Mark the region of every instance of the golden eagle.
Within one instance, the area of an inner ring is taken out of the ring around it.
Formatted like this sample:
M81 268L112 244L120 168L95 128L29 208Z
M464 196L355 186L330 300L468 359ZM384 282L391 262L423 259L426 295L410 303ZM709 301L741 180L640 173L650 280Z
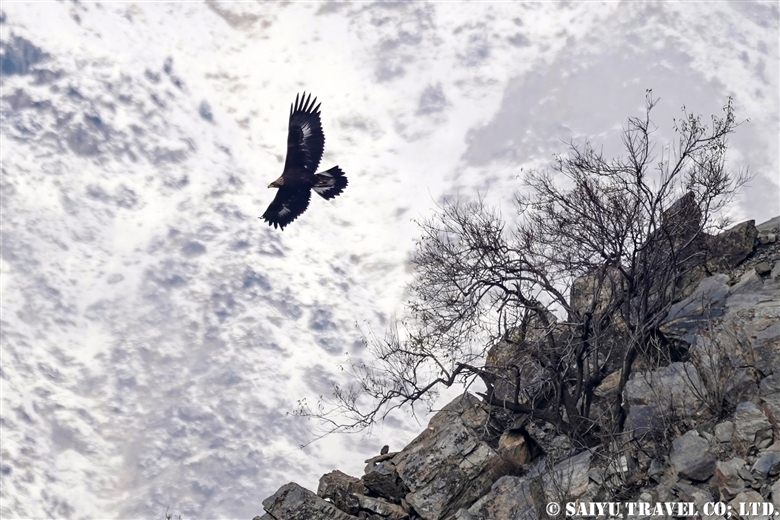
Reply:
M268 186L271 188L278 188L277 194L262 217L270 225L283 229L307 209L312 189L326 200L336 197L347 187L348 181L342 170L337 166L320 173L315 173L322 157L325 138L321 126L319 104L315 105L317 99L303 93L302 97L297 95L295 102L291 107L289 123L286 161L282 175Z

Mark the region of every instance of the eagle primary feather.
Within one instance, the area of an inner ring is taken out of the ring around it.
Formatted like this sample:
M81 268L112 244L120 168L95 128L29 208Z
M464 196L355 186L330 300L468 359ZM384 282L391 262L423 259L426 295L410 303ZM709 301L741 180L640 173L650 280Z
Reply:
M290 111L286 158L283 172L280 178L270 184L268 188L278 188L277 194L262 217L270 225L283 229L307 209L310 199L312 190L327 200L334 198L346 188L348 181L342 170L337 165L323 172L315 173L321 160L325 141L320 119L320 104L316 104L316 99L305 93L297 97Z

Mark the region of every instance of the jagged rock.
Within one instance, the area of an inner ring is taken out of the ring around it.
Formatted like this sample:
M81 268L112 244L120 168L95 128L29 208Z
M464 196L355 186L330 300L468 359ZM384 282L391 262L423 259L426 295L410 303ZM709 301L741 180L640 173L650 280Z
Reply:
M756 381L755 371L751 368L739 368L734 370L732 375L727 379L723 385L723 393L725 401L731 406L735 406L739 403L753 398L757 396L759 391Z
M724 421L724 422L717 424L714 429L715 436L720 443L730 442L734 432L734 424L730 421Z
M599 485L601 485L604 481L604 471L599 468L592 468L588 471L588 475L589 479Z
M420 516L427 520L438 520L454 513L459 509L470 505L489 489L491 484L506 470L506 463L476 432L484 428L489 416L485 406L475 397L467 394L452 401L432 418L427 429L394 458L397 472L410 491L405 498Z
M681 291L683 297L688 296L698 283L712 273L726 272L741 263L753 250L755 246L755 238L758 232L752 220L737 225L715 236L700 232L700 225L689 227L687 233L683 234L682 239L690 242L678 255L689 258L682 263L687 270L677 284L677 289ZM676 238L674 243L680 243L680 239ZM699 236L692 236L699 231Z
M657 480L667 469L666 465L661 461L657 459L653 459L650 464L648 471L648 476L649 476Z
M455 515L455 520L536 520L539 516L536 511L542 511L545 504L545 498L541 492L539 483L535 486L537 490L535 499L530 479L511 476L504 476L497 480L488 493L471 506L468 510L462 509Z
M750 490L739 493L733 500L731 500L728 504L732 511L736 512L739 511L740 504L753 503L760 503L765 502L764 497L756 491ZM769 516L755 515L749 516L750 520L768 520Z
M776 261L774 265L770 274L771 279L774 281L780 281L780 261Z
M552 501L563 502L576 500L584 495L588 487L591 453L586 451L562 461L555 465L552 470L531 472L526 477L504 476L497 480L488 493L466 510L462 510L455 516L455 520L503 520L507 519L528 520L539 518L545 510L545 506Z
M689 191L674 202L667 210L662 213L662 226L675 234L678 240L686 240L699 230L701 226L702 214L701 210L696 201L696 196L694 192Z
M754 352L756 368L766 376L780 370L780 283L767 283L766 285L774 287L775 294L772 300L760 302L753 308L754 318L749 322L745 323L744 329L752 341L752 348Z
M738 472L739 476L747 483L750 485L754 484L756 482L756 478L754 476L747 467L739 467Z
M746 272L742 275L735 285L731 287L729 292L732 294L741 293L754 293L756 289L762 286L763 282L761 278L754 269Z
M359 502L360 508L370 511L390 520L400 520L407 519L409 516L403 508L397 505L388 502L382 499L359 495Z
M689 343L693 343L691 334L696 332L704 326L711 320L722 315L724 311L725 300L729 293L728 281L730 277L724 273L703 279L690 296L672 305L662 323L661 329L666 334L683 338Z
M677 498L672 488L673 484L676 479L672 479L668 482L662 482L650 490L640 493L639 497L639 501L651 503L676 501Z
M776 242L777 238L776 234L772 233L760 233L758 236L758 240L760 244L764 245Z
M350 493L363 494L367 492L366 488L359 479L348 475L338 470L335 470L322 476L319 482L318 490L317 494L323 498L329 498L333 491L338 489L342 489Z
M707 394L705 388L694 365L689 362L676 362L652 372L640 372L632 374L624 389L624 400L630 406L629 415L626 421L633 429L654 428L658 425L657 420L673 413L681 417L695 417L704 411L705 404L701 397ZM651 410L640 406L649 406Z
M378 462L369 462L365 469L365 474L361 479L365 486L373 492L382 497L397 503L404 497L408 491L396 470L395 464L389 458ZM368 461L385 457L387 455L381 455Z
M503 459L516 468L520 468L530 460L530 452L528 443L528 439L522 430L508 430L499 437L498 452Z
M612 373L605 377L601 382L594 390L594 395L601 397L608 397L615 394L618 389L620 380L622 373L622 369Z
M320 477L317 495L324 499L328 499L340 509L349 514L355 515L359 512L360 506L358 496L367 493L367 487L358 479L345 474L337 469Z
M761 232L772 232L776 228L780 228L780 216L777 216L756 226L756 229Z
M771 494L772 502L774 505L776 510L780 510L780 479L776 480L771 488Z
M677 497L677 501L692 502L696 504L697 511L703 511L704 505L713 502L713 495L708 491L681 481L674 484L673 488L676 492Z
M723 272L736 266L750 254L754 249L758 232L755 226L755 220L749 220L736 225L729 229L715 236L710 238L710 249L708 257L707 266L710 272Z
M713 476L710 480L710 486L719 492L721 501L729 500L746 489L746 484L740 475L740 470L744 468L746 464L745 460L735 457L727 461L717 461Z
M769 476L776 476L780 471L780 451L767 450L756 461L751 469L752 473L763 479L767 478Z
M759 385L759 395L761 400L765 405L768 411L776 421L780 421L780 372L763 379Z
M752 271L743 276L742 281L731 288L723 308L725 315L722 320L714 322L708 320L701 323L701 329L710 328L709 332L702 334L695 328L687 330L692 339L691 352L697 359L697 366L702 369L701 374L712 389L725 389L724 394L730 404L735 404L739 392L743 392L747 401L755 395L754 382L780 368L780 284L772 280L763 281ZM727 378L733 378L727 384Z
M773 438L771 430L766 430L759 432L756 436L755 447L760 450L768 447L772 444Z
M670 458L672 465L679 476L697 481L703 481L708 479L712 476L716 466L716 456L709 452L709 443L698 434L694 429L685 434L675 439L672 443Z
M621 274L617 268L613 267L597 269L575 279L570 292L570 306L577 312L583 313L592 312L597 315L605 312L613 295L620 287Z
M385 452L378 455L365 460L364 462L368 464L372 464L392 459L399 452L395 452L389 453Z
M639 438L653 431L658 431L663 429L664 425L663 419L653 406L635 404L630 407L630 411L625 421L624 428L625 432L631 432L634 438Z
M585 493L589 479L588 473L590 466L590 462L592 455L588 450L557 463L553 469L542 475L543 489L548 500L564 501L576 500Z
M748 444L752 444L756 441L756 436L759 432L771 430L771 425L762 411L758 409L754 403L748 401L739 404L736 409L733 420L735 426L734 437Z
M513 403L517 395L518 402L526 402L539 391L544 380L542 367L529 352L542 347L538 346L544 342L548 331L539 318L535 316L529 319L522 331L518 329L514 335L503 339L492 346L488 352L485 363L485 370L494 376L493 391L495 398ZM549 314L551 327L555 326L556 320L555 315Z
M275 494L263 501L263 506L267 513L277 520L359 520L355 517L339 510L336 506L295 483L288 483L280 488Z

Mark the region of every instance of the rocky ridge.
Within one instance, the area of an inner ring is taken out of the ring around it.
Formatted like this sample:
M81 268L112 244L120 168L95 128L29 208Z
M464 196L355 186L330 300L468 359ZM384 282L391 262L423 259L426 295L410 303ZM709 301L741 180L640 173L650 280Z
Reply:
M501 421L479 398L467 393L455 399L434 416L425 430L400 452L385 453L367 460L363 477L355 478L336 470L321 477L317 494L291 482L262 502L266 513L253 520L335 519L388 520L494 520L551 518L547 503L612 501L657 503L662 502L693 503L701 518L722 518L702 516L704 503L721 502L738 511L739 503L771 502L780 510L780 253L780 216L757 226L750 220L714 237L721 256L707 260L718 269L703 270L687 297L673 305L664 321L664 333L688 346L684 358L653 370L635 370L622 394L630 409L621 446L578 448L541 421L521 421L522 429ZM597 395L607 396L618 377L606 377ZM586 511L577 510L574 518L589 516ZM673 518L673 512L660 515L652 518Z

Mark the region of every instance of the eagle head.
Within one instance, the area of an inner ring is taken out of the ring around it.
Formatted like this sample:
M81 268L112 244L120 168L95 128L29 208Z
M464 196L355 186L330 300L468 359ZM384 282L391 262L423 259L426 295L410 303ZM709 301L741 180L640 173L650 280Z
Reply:
M279 188L284 184L284 180L283 177L279 177L278 179L269 184L268 188Z

